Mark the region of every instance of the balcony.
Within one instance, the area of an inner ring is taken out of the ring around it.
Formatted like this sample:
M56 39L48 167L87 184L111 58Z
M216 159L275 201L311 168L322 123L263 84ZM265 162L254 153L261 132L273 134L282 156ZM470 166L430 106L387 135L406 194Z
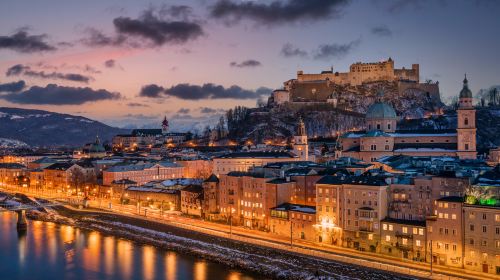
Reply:
M409 243L405 245L400 242L397 242L396 245L397 248L403 251L413 251L413 247L412 247L411 243Z
M360 226L359 229L360 232L370 232L368 233L374 232L373 229L373 227L369 226Z

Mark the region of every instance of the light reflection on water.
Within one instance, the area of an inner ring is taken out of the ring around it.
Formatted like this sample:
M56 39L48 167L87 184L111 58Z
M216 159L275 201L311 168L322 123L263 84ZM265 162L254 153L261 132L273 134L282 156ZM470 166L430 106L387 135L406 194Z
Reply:
M92 280L138 279L153 280L161 279L176 280L252 280L258 277L234 270L218 264L145 245L136 244L127 240L102 235L98 232L83 230L69 226L60 226L55 224L36 221L29 221L27 233L19 235L16 229L16 213L4 212L0 214L0 278L8 275L8 279L17 280L45 279Z

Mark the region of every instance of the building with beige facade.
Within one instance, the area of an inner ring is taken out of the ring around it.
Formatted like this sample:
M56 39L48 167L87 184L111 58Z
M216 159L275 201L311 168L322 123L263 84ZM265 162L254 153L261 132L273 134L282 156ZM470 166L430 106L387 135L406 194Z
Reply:
M263 166L269 163L278 162L282 162L297 161L301 159L298 156L292 153L285 151L251 151L247 152L235 152L213 158L213 173L218 176L227 174L233 171L245 172L255 167Z
M283 237L290 237L292 244L294 239L306 240L312 242L316 242L316 233L314 228L316 213L314 206L301 205L299 204L284 203L270 209L270 233Z
M173 179L180 178L184 178L184 167L179 164L171 162L160 162L156 163L147 163L125 164L117 164L108 168L103 171L103 185L110 186L113 181L117 181L123 179L128 179L134 181L139 185L141 185L151 181Z
M377 251L380 238L380 221L387 216L387 210L388 184L385 178L380 177L361 175L363 176L326 176L319 180L316 185L316 199L318 242L359 249L373 252Z

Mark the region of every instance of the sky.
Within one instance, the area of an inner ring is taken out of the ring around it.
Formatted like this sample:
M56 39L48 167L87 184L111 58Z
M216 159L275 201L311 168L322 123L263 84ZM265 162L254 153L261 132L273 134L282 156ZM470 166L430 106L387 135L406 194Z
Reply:
M333 67L334 71L347 72L351 63L381 61L391 57L397 68L410 68L413 63L420 64L421 80L439 81L443 101L459 93L466 72L472 92L500 84L500 35L500 1L492 0L276 0L271 1L215 0L170 1L102 0L73 1L63 0L32 1L18 0L0 0L0 106L38 109L84 116L115 126L130 127L158 126L165 114L175 129L184 130L214 122L226 110L238 105L253 107L260 98L266 100L270 91L281 87L285 81L296 77L298 69L308 73L318 73Z

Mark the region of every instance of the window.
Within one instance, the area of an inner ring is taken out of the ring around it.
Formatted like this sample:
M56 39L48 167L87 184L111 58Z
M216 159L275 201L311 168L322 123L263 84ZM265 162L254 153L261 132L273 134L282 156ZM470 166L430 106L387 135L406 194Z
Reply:
M496 222L500 222L500 215L498 214L495 215L495 220Z
M389 225L389 231L393 231L393 225Z
M464 147L465 150L469 150L469 145L467 142L465 145L465 149Z
M483 213L482 216L483 220L486 220L487 218L487 217L486 213Z
M383 224L383 230L387 230L387 224ZM497 227L497 229L498 229L498 228Z
M422 236L424 235L424 230L425 229L421 228L419 230L419 235L423 235ZM432 232L432 229L429 231Z
M380 130L380 126L381 128L380 124L377 124L377 129Z
M420 240L416 240L416 246L419 247L421 246L421 241Z
M386 235L386 239L385 237L386 242L390 242L391 238L391 236L390 235Z
M468 125L469 121L468 122L468 118L465 118L464 121L464 125Z
M408 232L408 228L406 227L402 227L402 232L405 234L409 233Z
M470 224L470 231L474 231L474 225L472 224Z
M488 226L484 225L482 227L482 232L485 233L487 232L487 227Z
M408 243L408 239L407 238L403 238L402 240L402 244L405 245L409 244Z
M416 228L413 228L413 234L416 235L418 234L418 228L414 227Z
M500 240L496 240L495 242L495 246L496 248L500 248Z
M387 129L391 130L389 129L391 129L391 124L389 122L387 125Z
M455 220L456 220L456 214L452 214L452 219Z

